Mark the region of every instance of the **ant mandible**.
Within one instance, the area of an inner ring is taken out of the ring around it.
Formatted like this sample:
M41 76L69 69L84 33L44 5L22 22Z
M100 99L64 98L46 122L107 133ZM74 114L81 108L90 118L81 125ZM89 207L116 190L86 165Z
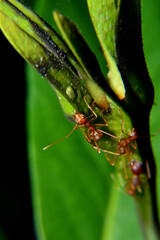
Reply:
M102 140L103 134L109 135L107 136L112 136L112 135L100 129L95 128L98 126L108 126L108 124L106 120L102 115L102 114L104 110L101 111L101 116L105 123L103 124L92 124L90 123L97 119L97 114L94 112L93 107L95 103L93 100L92 106L89 105L86 99L86 95L84 98L84 100L87 106L91 111L92 113L90 116L86 117L85 115L80 113L76 111L73 112L72 115L74 118L76 122L76 124L70 133L65 137L43 148L43 150L45 150L50 147L63 140L67 138L72 134L74 130L79 129L81 129L85 127L88 128L87 133L82 130L88 142L91 143L91 141L93 141L98 152L99 153L100 153L100 149L97 143L101 138ZM89 118L93 116L93 115L95 116L88 121Z

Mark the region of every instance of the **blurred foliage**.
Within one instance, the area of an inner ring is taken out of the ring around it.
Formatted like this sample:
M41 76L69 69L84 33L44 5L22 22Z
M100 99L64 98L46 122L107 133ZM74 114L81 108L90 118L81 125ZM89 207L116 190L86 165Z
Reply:
M160 126L159 124L160 114L160 79L159 81L160 71L159 67L160 47L159 41L160 33L160 28L159 30L160 22L159 12L160 6L160 2L157 0L153 4L148 1L146 1L142 0L142 29L143 37L144 51L148 68L155 90L155 95L154 102L151 113L150 122L150 134L155 134L157 130ZM159 134L156 136L151 138L153 150L155 155L157 171L157 188L159 212L159 218L160 216L160 190L159 192L160 186L160 167L159 160L160 152L159 148L160 136Z
M56 145L43 154L40 148L36 155L37 163L31 162L32 177L35 181L33 192L39 188L40 200L35 194L34 202L36 211L36 215L39 219L37 229L41 230L46 229L40 233L48 239L52 239L53 234L56 239L70 238L69 239L124 239L128 238L132 239L142 239L140 227L138 224L132 200L123 193L117 191L115 184L111 180L109 175L113 170L104 157L91 150L87 144L80 131L76 131L70 138ZM31 86L34 82L34 88L30 90L30 104L32 108L31 112L38 116L36 119L30 119L32 128L37 129L37 142L41 141L38 145L43 147L51 142L51 133L53 133L53 142L67 135L73 125L66 121L59 107L57 100L52 91L43 80L37 80L38 75L31 69L28 78ZM70 6L66 8L62 1L57 1L54 8L52 2L49 8L55 9L60 11L78 24L80 30L96 55L102 59L100 50L96 45L94 32L85 8L82 9L82 3L75 3L69 2ZM48 13L47 9L43 5L42 9L36 8L34 9L51 24L55 28L52 18ZM39 121L40 115L42 120L43 125L37 126ZM33 138L29 145L33 150ZM36 109L32 106L35 101ZM154 137L158 143L158 136ZM65 231L59 231L62 227ZM99 208L96 203L98 199ZM83 11L83 18L80 16ZM65 156L61 153L65 151ZM73 234L70 235L71 228ZM49 200L51 205L47 204ZM40 83L42 86L40 91ZM37 201L39 203L37 209ZM40 228L40 223L43 228Z
M27 121L28 139L29 159L33 200L35 225L38 239L45 239L49 240L54 238L58 240L63 239L96 239L143 239L132 199L116 189L116 185L111 179L109 174L115 170L108 163L102 154L98 155L87 143L80 130L78 130L68 139L43 152L41 149L50 143L60 139L67 135L74 126L66 120L57 100L56 96L47 82L43 79L31 68L27 64L26 73L28 85L27 108ZM151 78L156 90L155 99L151 117L151 133L154 134L159 127L160 109L159 59L160 55L159 39L160 35L159 29L160 23L159 13L160 5L157 0L154 5L148 1L142 1L143 38L145 54ZM106 74L105 63L88 14L86 1L72 1L59 0L54 2L49 0L35 1L33 9L53 26L57 30L52 18L52 10L58 10L77 23L80 30L100 62L104 74ZM160 155L158 144L160 140L160 136L158 135L152 138L153 148L157 160ZM157 161L158 174L160 170L160 165ZM160 177L158 177L158 182L160 187Z

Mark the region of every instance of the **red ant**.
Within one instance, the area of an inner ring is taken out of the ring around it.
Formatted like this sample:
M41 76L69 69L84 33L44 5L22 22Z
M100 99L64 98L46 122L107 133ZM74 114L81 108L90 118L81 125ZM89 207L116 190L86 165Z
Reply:
M127 193L128 194L132 196L135 196L136 192L137 189L139 193L142 193L142 190L140 186L142 182L141 181L140 175L143 173L143 164L141 162L133 160L132 162L131 160L130 167L133 174L133 176L129 179L128 180L127 184L125 188Z
M105 155L109 163L113 166L114 166L116 161L116 157L121 155L125 156L123 155L128 155L128 158L132 153L133 155L133 150L136 150L137 146L136 140L137 138L137 132L135 128L133 128L129 134L128 134L126 138L122 138L114 136L115 135L110 134L111 137L115 139L118 139L118 145L116 151L117 152L113 152L103 149L98 149L100 150L107 153L115 155L113 162L111 161L107 155L106 153ZM122 131L123 133L123 130Z
M122 121L121 128L121 132L120 137L110 134L111 137L118 140L118 142L117 147L115 152L109 151L108 150L99 148L98 150L101 151L105 152L106 154L105 155L109 163L113 166L115 165L117 156L122 156L122 157L127 155L128 159L131 164L130 155L134 154L134 153L137 148L137 141L136 143L137 138L143 138L155 136L160 130L160 129L153 135L149 136L145 136L139 137L135 128L131 128L133 129L127 134L123 131L124 126L124 122L122 114L122 112L118 107L119 113L120 111ZM145 165L146 163L146 169L148 177L149 178L151 178L150 170L148 162L146 160ZM128 178L127 176L126 163L123 157L124 164L124 168L126 179ZM108 153L114 155L116 155L115 156L112 162L107 154ZM121 138L121 136L122 132L128 136ZM135 176L133 180L135 181L136 177ZM96 148L96 147L97 146L93 147Z
M142 181L142 176L141 176L144 172L144 166L141 162L134 160L132 160L129 165L130 167L131 172L132 176L128 179L127 178L127 182L125 186L125 190L128 195L132 196L136 196L136 193L142 193L142 184L146 184L144 183L146 182ZM111 176L114 181L115 181L115 178L113 174ZM124 187L124 185L122 181L121 181L120 181L122 186ZM123 190L122 189L118 187L119 190ZM119 175L120 179L121 180L121 175Z
M130 146L134 149L138 148L137 147L136 138L137 140L137 132L135 128L133 128L129 134L128 134L126 138L124 138L120 139L118 144L117 151L120 155L131 154L132 154L132 152ZM133 143L134 141L134 145Z
M137 132L135 128L133 128L129 133L126 138L120 138L118 142L117 151L118 154L123 156L127 155L130 162L130 155L133 154L133 150L136 150L137 146L136 140L137 138ZM123 158L124 164L124 169L126 177L127 178L126 164L124 159ZM116 161L116 156L115 154L114 161L112 162L110 161L112 165L114 165ZM109 161L109 159L107 155L105 155L108 161Z
M123 156L127 155L130 163L132 167L132 163L130 159L130 155L134 153L137 148L136 138L146 138L156 136L160 130L160 128L154 135L146 136L138 136L135 128L133 128L129 134L128 134L126 138L122 138L114 136L111 136L117 139L118 139L118 144L116 152L111 152L103 149L99 149L101 150L108 153L115 155L113 162L112 162L106 154L105 155L109 163L113 166L115 165L117 155L122 156ZM151 178L151 175L148 161L145 161L146 169L148 178ZM126 164L124 160L124 169L126 177L127 178ZM134 181L138 180L138 179L139 178L134 176L132 180ZM121 132L123 132L123 127L122 130Z
M87 106L91 111L92 113L91 115L87 117L83 114L80 113L76 111L73 113L72 114L76 122L76 124L70 133L65 137L49 145L42 149L44 150L67 138L73 133L73 131L80 128L80 129L86 127L88 128L87 133L86 133L82 130L84 133L85 137L90 144L92 140L93 141L98 152L99 153L100 153L100 149L97 143L101 138L102 140L103 134L109 135L107 136L112 136L112 135L100 129L95 128L98 126L108 126L108 124L104 117L102 115L103 110L102 109L101 116L105 123L103 124L91 124L96 118L97 120L97 114L93 111L93 107L95 103L95 102L92 103L92 107L89 105L86 99L86 95L84 98L84 100ZM94 117L88 121L88 118L92 117L94 114ZM81 126L78 126L79 125Z
M122 156L122 157L126 156L126 154L128 158L131 165L130 155L134 154L135 150L137 149L137 145L136 140L138 137L137 132L135 128L133 128L129 133L126 138L122 138L110 135L114 138L117 139L118 139L118 143L117 147L116 152L112 152L104 149L98 149L100 150L107 153L115 155L114 159L115 160L111 161L107 154L105 154L106 158L111 165L113 166L115 165L117 156ZM148 178L151 178L151 175L148 162L146 160L145 165L146 163L146 167ZM126 178L126 179L128 178L127 176L126 163L124 158L123 157L124 164L124 170ZM155 134L151 136L155 136L158 133L159 129L156 134ZM136 178L135 176L134 179ZM123 133L123 130L122 131Z
M119 139L118 143L117 150L115 154L114 160L112 163L106 154L105 155L107 159L110 163L111 165L115 165L116 160L116 156L119 155L123 155L123 156L127 155L130 160L130 155L133 154L133 150L136 150L137 146L136 140L137 138L137 132L135 128L133 128L129 134L128 134L126 138L121 138L117 137L118 141ZM132 146L132 150L131 148Z
M125 189L126 193L131 196L135 196L136 195L136 191L139 191L137 192L142 193L141 185L142 183L141 178L141 174L143 174L144 170L143 165L142 163L138 161L132 160L129 164L132 176L131 177L127 179L127 184L126 182ZM122 182L122 177L123 176L119 175L120 183L121 181L121 186L123 186L124 188L123 180ZM112 173L111 176L111 177L116 183L115 177ZM122 189L118 187L119 190L123 190Z
M99 152L100 150L102 151L110 154L115 155L115 156L112 162L106 153L105 155L106 157L106 158L111 165L113 166L115 165L117 156L123 156L127 155L130 162L131 162L130 157L131 154L133 154L137 147L137 145L136 141L137 137L138 137L137 132L135 128L131 128L133 129L127 134L123 131L124 126L124 122L122 114L122 111L118 108L119 111L121 115L122 121L121 128L121 132L120 137L118 137L114 135L110 134L111 137L118 140L118 144L116 150L116 152L109 151L104 149L100 149L99 147ZM124 168L126 179L128 178L127 175L126 167L126 163L123 157L124 164ZM128 136L126 137L121 138L122 133L126 134ZM97 146L93 147L96 148L96 147Z

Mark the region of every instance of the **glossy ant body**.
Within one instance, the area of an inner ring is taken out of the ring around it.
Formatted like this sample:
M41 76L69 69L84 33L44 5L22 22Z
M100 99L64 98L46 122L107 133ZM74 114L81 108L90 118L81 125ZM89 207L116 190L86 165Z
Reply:
M65 137L49 145L42 149L44 150L67 138L72 134L74 130L79 129L81 129L85 127L88 128L87 133L82 130L88 142L91 143L91 141L93 141L98 152L99 153L100 153L100 149L97 143L101 138L102 140L103 134L109 135L107 136L112 136L112 135L100 129L97 129L97 126L108 126L108 124L104 117L102 115L103 111L102 109L101 116L105 123L103 124L92 124L92 123L96 118L97 120L97 114L93 111L93 107L95 103L95 102L92 103L92 107L89 105L86 99L86 95L84 98L84 100L87 106L91 111L92 113L91 115L87 117L83 114L80 113L76 111L72 113L72 115L74 118L76 122L76 124L70 133ZM92 118L91 117L94 115L94 117ZM91 118L90 120L87 119Z
M121 126L121 132L119 137L118 137L114 135L110 134L110 138L111 137L114 139L118 140L116 151L114 152L104 149L100 149L99 147L99 151L102 151L106 153L105 155L108 162L113 166L115 165L117 156L123 156L121 157L127 156L129 160L129 162L131 162L130 157L131 154L133 154L137 147L137 145L136 140L138 136L137 137L137 132L135 128L131 128L133 129L127 134L123 131L124 126L124 122L122 114L122 112L118 107L119 113L120 111L122 121ZM124 158L123 157L124 164L124 170L126 178L126 179L128 178L127 176L126 163ZM114 158L112 162L108 156L108 153L114 155ZM121 137L122 133L126 134L128 136L121 138ZM96 147L97 146L93 147L96 148Z
M128 195L133 196L135 196L137 189L139 193L141 193L142 191L142 190L140 186L142 182L141 183L141 178L140 176L143 172L143 164L141 162L133 160L134 161L131 161L130 165L131 171L133 174L133 175L129 180L128 178L127 184L125 188Z
M130 158L130 155L134 154L134 153L137 148L137 144L136 142L137 138L146 138L156 136L160 130L160 129L153 135L149 136L145 136L139 137L135 128L133 128L129 133L126 138L122 138L114 136L113 137L117 139L118 139L118 143L117 147L116 152L111 152L106 150L100 149L101 150L107 153L109 153L115 155L113 162L112 162L106 154L105 155L109 163L113 166L115 165L117 156L122 156L122 157L127 155L129 161L131 166L132 166ZM146 169L148 178L151 178L151 175L148 161L145 161ZM123 157L124 163L124 169L127 179L126 168L126 164L124 159ZM123 129L122 127L122 131L123 133ZM136 179L136 177L133 178Z
M128 195L133 196L135 196L137 191L140 193L142 193L142 189L141 187L143 182L142 179L141 175L144 173L144 167L142 163L138 161L134 160L132 160L129 164L129 165L131 172L131 177L126 179L127 182L125 186L122 180L122 177L119 173L120 184L121 182L121 186L120 189L118 185L117 187L118 189L123 192L121 187L126 188L125 189L125 191ZM111 177L113 181L117 184L114 174L111 174Z
M129 134L128 134L126 138L122 138L114 136L115 135L110 134L111 137L118 140L118 144L117 147L116 152L109 151L104 149L98 149L100 150L107 153L114 155L115 155L113 162L112 162L106 154L105 155L109 163L113 166L114 166L116 161L116 157L121 155L123 156L127 155L130 160L130 155L133 154L133 150L136 150L137 146L136 140L137 138L137 132L135 128L133 128ZM122 131L123 133L123 130Z
M137 137L137 132L135 128L133 128L129 134L128 134L126 138L123 138L119 140L118 144L117 151L120 155L131 154L132 154L132 152L130 146L134 149L138 148L137 147L136 141Z

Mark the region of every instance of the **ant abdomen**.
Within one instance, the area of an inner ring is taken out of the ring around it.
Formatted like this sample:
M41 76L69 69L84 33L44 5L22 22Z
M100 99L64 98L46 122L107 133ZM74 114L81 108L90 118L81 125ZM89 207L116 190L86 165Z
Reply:
M133 174L138 175L142 174L143 172L143 164L142 163L138 161L132 160L130 164L130 167Z

